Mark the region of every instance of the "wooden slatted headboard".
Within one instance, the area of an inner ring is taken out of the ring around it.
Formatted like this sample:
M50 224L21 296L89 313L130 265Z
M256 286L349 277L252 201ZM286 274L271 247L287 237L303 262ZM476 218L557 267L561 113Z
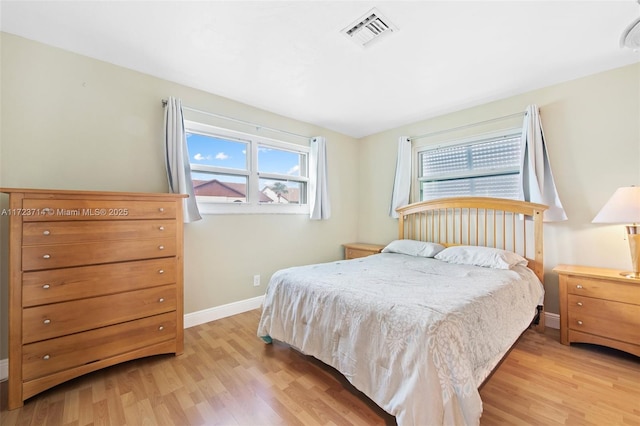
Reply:
M544 284L543 243L543 213L547 206L528 202L513 200L483 197L453 197L415 203L398 208L399 220L399 238L435 242L446 246L459 245L485 246L503 249L518 253L529 261L528 265Z

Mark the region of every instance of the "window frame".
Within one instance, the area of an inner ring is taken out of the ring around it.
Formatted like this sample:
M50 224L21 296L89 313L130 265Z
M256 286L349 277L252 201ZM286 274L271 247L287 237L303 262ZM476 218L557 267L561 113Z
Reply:
M220 138L247 143L246 163L248 168L245 170L198 164L191 163L191 154L189 154L190 165L192 173L204 172L230 175L245 176L247 180L246 202L219 202L208 200L206 196L195 196L200 214L303 214L308 215L310 211L309 198L309 161L310 147L238 131L210 125L191 120L184 120L185 132ZM304 165L301 169L300 176L293 176L276 173L260 173L258 169L258 149L262 146L284 151L290 151L304 156ZM264 203L259 201L259 183L261 178L266 179L286 180L304 184L305 192L300 198L306 202L293 204L285 203Z
M412 148L412 184L413 188L411 192L412 199L418 201L423 201L422 196L422 182L431 180L421 176L422 172L421 153L428 151L459 146L469 146L488 142L492 140L503 139L511 139L517 136L521 139L522 127L509 127L499 130L482 133L478 133L473 135L441 141L416 143ZM487 177L505 174L514 168L503 168L501 169L495 169L487 173L481 174L470 172L456 172L449 174L455 178L476 177ZM460 195L463 196L477 196L473 194ZM517 174L522 173L519 167Z

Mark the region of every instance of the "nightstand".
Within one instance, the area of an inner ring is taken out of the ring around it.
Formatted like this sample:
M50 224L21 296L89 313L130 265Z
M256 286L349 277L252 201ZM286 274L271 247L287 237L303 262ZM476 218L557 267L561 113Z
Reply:
M370 255L380 253L385 246L385 245L374 244L360 243L349 243L343 245L345 253L345 259L351 259L369 256Z
M640 356L640 280L623 277L618 270L591 267L567 265L559 265L553 270L559 274L560 318L560 333L561 343L568 345L573 342L592 343L614 348Z

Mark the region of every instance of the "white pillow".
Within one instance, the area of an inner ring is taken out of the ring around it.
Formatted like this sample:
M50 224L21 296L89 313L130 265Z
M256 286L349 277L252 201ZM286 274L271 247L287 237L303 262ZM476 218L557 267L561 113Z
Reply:
M437 254L434 258L450 263L472 265L501 269L510 269L517 265L521 265L526 266L528 262L525 258L513 252L495 248L476 246L453 246L445 249Z
M421 257L431 258L441 251L445 249L443 245L435 243L404 239L402 240L397 240L393 241L384 248L382 249L382 253L397 253Z

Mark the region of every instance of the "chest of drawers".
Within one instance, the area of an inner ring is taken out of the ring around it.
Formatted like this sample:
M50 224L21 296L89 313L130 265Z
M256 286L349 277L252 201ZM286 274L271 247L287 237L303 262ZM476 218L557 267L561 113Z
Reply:
M590 343L613 347L640 356L640 280L623 277L617 270L566 265L560 265L554 269L559 275L561 343L568 344L575 342Z
M183 246L182 195L76 191L60 191L2 188L1 192L9 193L9 205L1 210L9 222L9 353L8 408L12 409L22 406L25 400L53 386L86 373L132 359L165 353L181 354L183 349Z

